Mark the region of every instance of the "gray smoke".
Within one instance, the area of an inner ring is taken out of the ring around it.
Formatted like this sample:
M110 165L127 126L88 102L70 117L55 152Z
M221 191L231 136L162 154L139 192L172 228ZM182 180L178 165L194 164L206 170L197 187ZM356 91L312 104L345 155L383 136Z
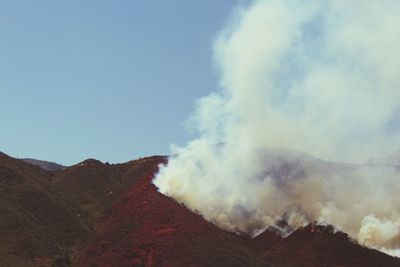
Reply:
M359 0L349 1L339 0L317 1L293 0L259 0L246 7L236 9L230 20L219 34L214 46L214 58L220 73L220 91L198 100L192 119L201 136L184 147L171 147L175 156L170 158L168 165L161 168L154 182L161 192L183 203L188 207L201 213L206 219L227 230L255 234L270 226L277 226L283 219L288 223L287 232L313 221L332 224L337 228L350 234L362 244L394 255L400 247L400 172L397 167L373 160L366 164L360 164L371 158L383 158L400 148L400 54L397 47L400 42L400 2L393 0Z

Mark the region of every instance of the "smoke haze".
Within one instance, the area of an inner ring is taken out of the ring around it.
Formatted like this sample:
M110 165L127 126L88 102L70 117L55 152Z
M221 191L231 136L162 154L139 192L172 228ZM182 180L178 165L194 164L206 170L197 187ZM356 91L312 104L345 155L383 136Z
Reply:
M400 2L393 0L374 1L356 0L352 1L336 0L318 2L299 0L259 0L246 7L237 8L229 21L218 35L214 45L214 57L220 76L220 91L198 100L192 121L200 136L183 147L172 146L173 157L161 168L154 181L160 191L200 213L208 220L228 230L254 235L271 225L280 228L284 234L313 221L331 224L355 238L359 243L392 254L397 254L400 247L400 169L395 162L363 163L372 158L384 158L400 149L400 54L397 47L400 41ZM288 223L286 227L279 226L282 219Z

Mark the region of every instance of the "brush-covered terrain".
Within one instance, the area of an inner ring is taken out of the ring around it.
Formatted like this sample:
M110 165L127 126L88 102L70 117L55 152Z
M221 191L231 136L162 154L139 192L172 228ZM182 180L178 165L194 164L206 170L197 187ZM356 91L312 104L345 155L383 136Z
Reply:
M172 199L160 194L151 182L159 164L165 163L168 158L161 156L144 158L120 164L110 164L90 159L73 166L50 171L24 161L0 153L0 266L12 267L51 266L115 267L142 266L319 266L400 266L400 260L377 251L360 246L343 233L334 231L332 227L312 224L297 230L284 239L272 229L268 229L255 238L235 234L220 229Z

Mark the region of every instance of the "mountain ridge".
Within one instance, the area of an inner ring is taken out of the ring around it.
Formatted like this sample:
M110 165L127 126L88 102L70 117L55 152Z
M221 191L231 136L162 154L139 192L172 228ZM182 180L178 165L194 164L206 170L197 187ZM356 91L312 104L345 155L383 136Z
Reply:
M31 158L23 158L20 160L22 160L30 164L38 166L45 170L50 171L59 171L64 169L68 167L54 162L49 161L39 160Z
M360 246L342 235L328 231L312 232L311 229L320 226L307 226L297 230L284 239L273 229L268 229L253 239L247 236L240 235L222 230L174 200L159 193L152 180L160 164L166 164L168 158L164 156L155 156L138 159L119 164L108 164L95 160L85 161L56 172L48 171L20 160L10 157L3 153L0 157L0 233L3 237L0 241L0 265L9 267L92 266L108 267L113 266L310 266L317 266L322 262L327 266L374 266L381 263L385 266L400 266L400 259Z

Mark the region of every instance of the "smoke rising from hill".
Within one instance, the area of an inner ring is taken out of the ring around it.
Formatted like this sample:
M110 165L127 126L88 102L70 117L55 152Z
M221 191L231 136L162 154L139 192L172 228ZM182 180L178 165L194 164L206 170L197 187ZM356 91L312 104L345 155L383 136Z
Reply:
M395 254L400 245L400 173L396 167L380 165L340 164L327 161L361 163L372 157L381 158L400 149L400 54L397 47L400 42L400 2L394 0L372 1L358 0L352 1L336 0L315 2L300 0L259 0L244 8L238 8L223 30L219 33L214 46L214 58L221 76L220 91L198 100L192 119L201 136L184 147L172 147L173 154L167 166L161 168L154 182L161 192L172 197L199 212L207 219L228 230L255 234L269 226L281 227L282 219L288 224L283 231L290 231L311 221L331 224L353 236L362 244Z

